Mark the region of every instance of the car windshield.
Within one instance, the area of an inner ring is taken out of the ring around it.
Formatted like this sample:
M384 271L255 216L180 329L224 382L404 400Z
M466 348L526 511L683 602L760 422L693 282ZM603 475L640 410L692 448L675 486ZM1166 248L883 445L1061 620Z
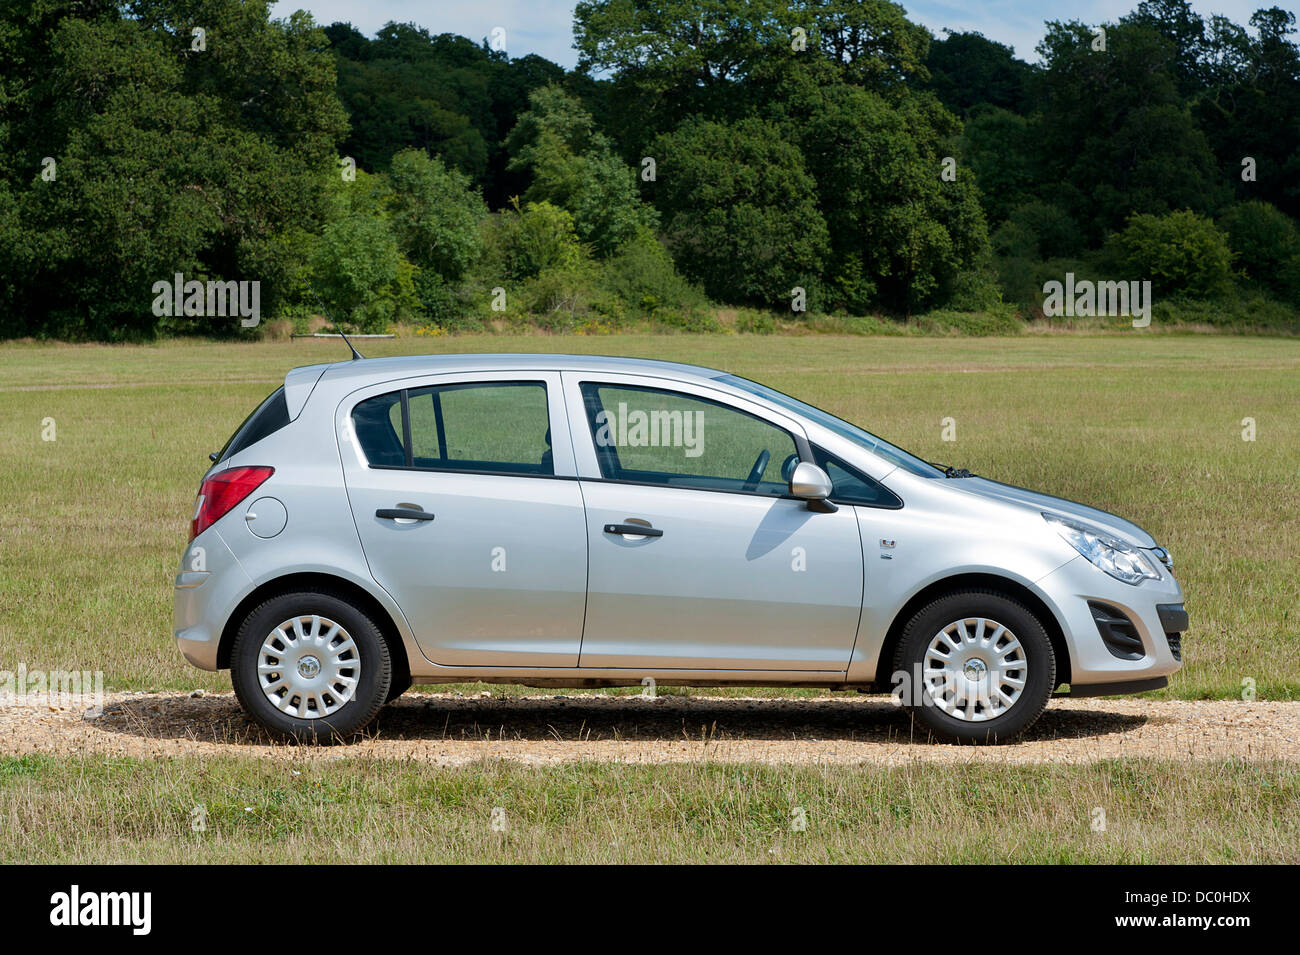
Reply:
M723 375L716 379L765 399L787 410L813 421L845 439L915 475L932 478L943 477L943 472L925 461L854 425L811 405L768 387L734 375Z

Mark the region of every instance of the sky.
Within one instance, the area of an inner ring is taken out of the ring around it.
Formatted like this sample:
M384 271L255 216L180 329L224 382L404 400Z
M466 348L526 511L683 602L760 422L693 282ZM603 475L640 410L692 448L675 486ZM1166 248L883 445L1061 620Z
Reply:
M573 0L463 0L459 2L396 0L278 0L272 7L273 15L284 18L295 9L307 9L322 26L337 21L347 21L369 36L389 21L414 22L435 34L453 32L478 41L490 35L494 27L505 27L506 48L511 57L535 53L568 68L576 65L577 54L571 47ZM1116 20L1136 7L1138 0L991 0L983 3L955 0L901 0L911 19L928 27L938 36L945 29L980 32L989 38L1013 47L1020 58L1035 60L1034 47L1041 38L1044 19L1077 20L1090 24ZM1289 4L1286 0L1193 0L1193 7L1205 17L1218 12L1245 26L1254 9Z

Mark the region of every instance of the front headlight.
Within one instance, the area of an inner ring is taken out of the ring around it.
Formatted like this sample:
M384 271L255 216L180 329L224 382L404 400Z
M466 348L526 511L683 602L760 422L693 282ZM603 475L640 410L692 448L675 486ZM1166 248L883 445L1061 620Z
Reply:
M1109 575L1128 584L1135 585L1146 579L1160 579L1159 572L1140 550L1107 535L1099 529L1058 515L1043 512L1042 516L1053 528L1085 558Z

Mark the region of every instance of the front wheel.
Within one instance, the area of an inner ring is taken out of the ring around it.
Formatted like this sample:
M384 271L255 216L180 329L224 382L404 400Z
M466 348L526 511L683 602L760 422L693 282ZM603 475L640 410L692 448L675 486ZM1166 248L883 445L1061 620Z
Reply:
M348 738L360 733L374 718L390 693L392 669L387 646L374 620L343 597L327 592L298 592L273 597L255 608L243 622L232 646L231 673L234 691L248 715L275 735L306 741Z
M940 740L961 743L1009 741L1035 722L1045 708L1055 685L1056 659L1046 629L1034 613L1014 599L995 592L973 591L945 595L920 610L906 625L895 653L894 668L901 681L905 704L918 722Z

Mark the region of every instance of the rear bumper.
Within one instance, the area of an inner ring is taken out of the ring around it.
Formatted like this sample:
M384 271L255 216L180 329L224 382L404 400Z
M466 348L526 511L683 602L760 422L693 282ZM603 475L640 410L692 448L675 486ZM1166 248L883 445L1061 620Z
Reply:
M173 632L179 648L188 662L202 670L217 670L222 627L226 614L251 587L252 582L215 528L209 528L191 543L183 556L174 583L174 609Z

